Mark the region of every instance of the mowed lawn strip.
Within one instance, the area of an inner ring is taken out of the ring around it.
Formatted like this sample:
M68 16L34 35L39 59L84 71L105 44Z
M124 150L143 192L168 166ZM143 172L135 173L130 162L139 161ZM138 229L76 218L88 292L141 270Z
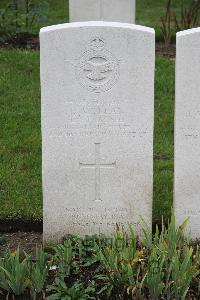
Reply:
M171 208L173 204L173 173L174 163L173 159L174 153L174 141L173 143L174 136L174 108L175 86L175 60L161 57L156 58L155 87L155 107L154 130L154 192L153 215L153 220L157 221L161 221L162 215L163 215L166 221L170 216Z
M0 50L0 123L1 127L0 134L0 219L14 219L35 220L42 219L42 195L41 172L41 145L40 94L39 71L39 51L7 50ZM158 57L156 61L155 115L154 161L154 200L153 217L154 221L160 221L163 214L166 219L169 215L172 203L173 175L173 122L174 100L174 61L167 58Z
M41 176L41 150L40 117L40 101L39 78L39 52L31 51L7 50L0 50L0 122L1 126L0 135L0 218L3 219L39 219L42 217Z

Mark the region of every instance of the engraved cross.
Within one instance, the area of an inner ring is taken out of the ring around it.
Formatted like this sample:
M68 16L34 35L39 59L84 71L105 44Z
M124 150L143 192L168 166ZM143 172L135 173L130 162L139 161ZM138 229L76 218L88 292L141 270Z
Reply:
M111 163L101 163L100 154L100 143L95 143L95 162L93 163L83 163L79 162L80 169L81 168L95 169L95 201L98 202L102 201L101 197L100 188L100 183L101 175L100 173L101 169L106 169L115 168L116 166L116 161L115 161Z

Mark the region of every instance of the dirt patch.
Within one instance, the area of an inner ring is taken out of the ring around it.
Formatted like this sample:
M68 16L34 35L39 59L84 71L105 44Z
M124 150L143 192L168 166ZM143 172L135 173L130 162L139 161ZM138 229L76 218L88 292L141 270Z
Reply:
M0 233L16 232L20 231L31 232L31 231L43 233L43 224L42 220L34 221L19 219L14 219L12 220L0 220Z
M32 49L36 50L39 49L39 39L38 35L31 35L26 33L22 33L11 37L10 38L6 37L2 37L3 42L0 42L0 48L4 48L11 49L9 48L26 49Z
M176 44L165 45L164 43L156 43L156 55L160 55L172 58L175 58L176 54Z
M42 244L42 233L34 232L16 232L14 233L0 233L0 253L2 253L9 249L9 250L14 251L15 251L18 246L19 246L21 250L26 252L27 253L34 253L36 246L41 246Z

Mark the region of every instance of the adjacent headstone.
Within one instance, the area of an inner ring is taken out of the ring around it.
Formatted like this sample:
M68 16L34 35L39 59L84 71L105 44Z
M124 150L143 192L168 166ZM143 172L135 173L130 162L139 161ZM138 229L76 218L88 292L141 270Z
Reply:
M137 228L141 214L150 226L152 222L153 134L154 102L154 71L155 41L154 30L145 27L127 24L104 22L90 22L60 25L43 28L40 33L41 51L42 122L43 156L44 233L44 242L57 241L66 234L80 235L104 233L109 234L113 232L117 224L126 228L130 222Z
M175 200L175 215L177 224L181 224L190 215L190 223L191 233L193 238L200 238L200 28L183 31L177 34L177 50L176 73L176 101L175 124L175 194L174 192Z
M109 21L116 22L135 23L135 0L70 0L69 2L70 22L91 21Z

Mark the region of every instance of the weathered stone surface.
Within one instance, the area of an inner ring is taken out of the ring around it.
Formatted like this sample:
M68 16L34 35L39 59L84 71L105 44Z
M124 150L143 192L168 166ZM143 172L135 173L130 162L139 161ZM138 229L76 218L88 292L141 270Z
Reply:
M91 21L109 21L116 22L135 23L135 0L70 0L69 3L70 18L70 22Z
M152 189L153 125L154 93L154 53L155 39L153 30L145 27L127 24L104 22L89 22L53 26L42 29L40 34L41 50L42 123L43 155L44 232L44 241L56 241L66 234L96 234L100 231L106 234L112 233L117 224L127 226L129 221L137 227L140 215L144 216L151 227L152 203Z
M177 224L179 224L185 220L190 215L190 223L191 233L193 238L200 238L200 154L200 72L200 28L179 32L177 35L177 51L176 74L176 99L175 122L175 187L174 199L175 213Z

